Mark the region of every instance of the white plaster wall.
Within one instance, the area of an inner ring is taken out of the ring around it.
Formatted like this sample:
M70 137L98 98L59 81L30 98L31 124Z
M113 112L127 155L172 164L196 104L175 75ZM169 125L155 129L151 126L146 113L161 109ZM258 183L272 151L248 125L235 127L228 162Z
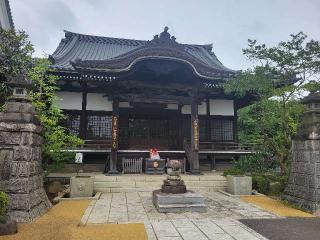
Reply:
M206 115L206 102L202 102L199 106L198 104L198 114L201 115ZM181 113L184 114L191 114L191 105L183 105L181 109Z
M210 99L210 115L217 115L230 116L234 116L234 104L233 100L214 99Z
M178 110L178 104L167 104L167 108L165 109L174 110Z
M122 108L130 108L131 107L129 102L119 102L119 107Z
M203 102L199 105L198 106L198 114L201 115L206 115L207 114L206 103L207 102Z
M112 101L108 100L108 98L103 96L105 96L105 94L95 93L88 93L87 96L87 105L86 109L88 110L101 111L112 111Z
M61 109L76 110L81 110L82 108L82 93L80 92L73 92L63 91L60 91L56 92L56 99L53 103Z

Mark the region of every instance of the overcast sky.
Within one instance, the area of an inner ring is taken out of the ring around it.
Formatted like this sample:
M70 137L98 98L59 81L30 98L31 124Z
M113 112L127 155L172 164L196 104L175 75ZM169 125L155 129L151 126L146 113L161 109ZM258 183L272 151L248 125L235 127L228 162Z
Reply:
M248 68L249 63L242 54L242 48L247 47L247 38L256 39L269 45L273 45L282 40L287 40L291 33L305 32L311 38L320 40L320 0L210 0L69 0L10 0L15 27L19 29L23 29L29 34L30 38L36 49L35 55L52 54L60 41L64 36L63 30L71 31L80 33L125 38L148 40L152 39L153 35L160 33L164 26L168 26L170 33L176 37L177 41L181 43L204 44L212 43L214 51L224 65L236 70Z

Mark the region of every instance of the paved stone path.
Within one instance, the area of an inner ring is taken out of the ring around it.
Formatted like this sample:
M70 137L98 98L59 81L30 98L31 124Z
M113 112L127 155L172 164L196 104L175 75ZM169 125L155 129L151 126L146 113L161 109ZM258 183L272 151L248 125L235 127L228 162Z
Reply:
M241 223L236 219L265 218L277 218L279 217L267 212L251 204L243 202L238 198L227 196L219 192L202 192L206 199L207 212L201 213L194 212L178 213L158 213L152 202L151 192L134 192L130 193L112 193L102 194L99 200L92 201L90 205L87 209L81 221L85 224L118 223L123 223L144 222L149 239L168 240L170 239L175 240L181 239L188 240L216 239L227 240L256 240L265 238Z

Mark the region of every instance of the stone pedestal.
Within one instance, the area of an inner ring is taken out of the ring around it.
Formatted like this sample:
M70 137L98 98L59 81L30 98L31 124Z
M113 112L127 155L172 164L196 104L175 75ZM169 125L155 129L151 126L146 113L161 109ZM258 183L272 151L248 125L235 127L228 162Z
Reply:
M42 133L42 129L35 115L34 109L31 103L26 99L12 99L6 104L4 112L0 112L0 191L6 192L9 197L9 209L8 214L11 219L20 222L26 222L31 221L48 210L51 206L44 189L43 184L43 178L41 148L43 142Z
M94 177L90 176L75 176L70 178L70 198L83 197L92 197L93 195L93 189L94 181Z
M292 144L292 151L293 157L292 161L288 184L284 192L283 198L296 205L302 208L312 212L320 216L320 140L294 140Z
M228 192L234 195L252 195L252 177L246 176L240 176L228 175L227 178L227 186Z
M201 194L190 191L188 191L184 193L177 194L173 194L163 193L160 189L158 190L153 191L153 202L158 211L164 213L170 213L193 212L205 212L206 210L206 206L204 202L204 198Z

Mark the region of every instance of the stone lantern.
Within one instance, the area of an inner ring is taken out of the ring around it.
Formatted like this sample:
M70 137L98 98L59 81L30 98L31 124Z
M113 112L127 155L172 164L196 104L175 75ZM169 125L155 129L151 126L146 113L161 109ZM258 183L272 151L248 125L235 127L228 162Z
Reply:
M28 222L45 213L51 206L44 189L43 180L42 157L43 130L37 117L33 106L27 94L27 90L31 88L31 81L26 79L26 72L22 71L19 75L9 80L8 85L13 87L13 94L9 99L4 106L4 110L0 114L0 191L4 191L9 196L8 217L10 220L20 222Z
M27 91L32 88L32 81L26 77L26 72L27 71L23 70L16 76L11 78L8 83L7 85L13 88L13 93L10 99L15 101L19 101L24 100L24 101L28 99Z
M320 91L312 93L311 93L301 101L306 106L306 110L302 117L301 122L301 124L298 133L299 137L303 139L308 139L313 140L320 139Z

